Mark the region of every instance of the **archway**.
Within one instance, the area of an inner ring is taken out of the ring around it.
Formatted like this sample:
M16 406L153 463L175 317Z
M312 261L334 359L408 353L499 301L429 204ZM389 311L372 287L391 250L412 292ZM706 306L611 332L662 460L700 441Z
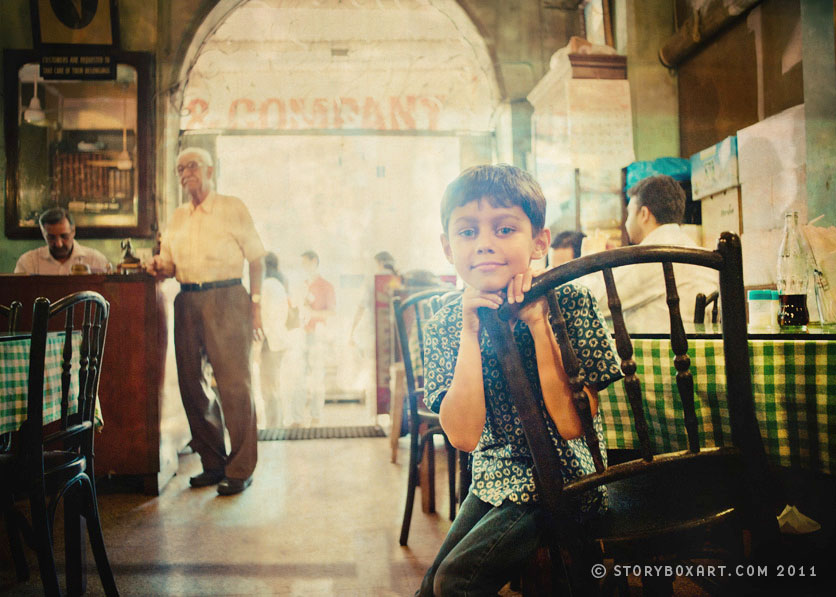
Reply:
M352 321L366 297L376 251L392 252L401 271L421 268L440 274L452 273L439 248L438 204L445 185L467 164L493 159L493 117L500 98L491 57L475 26L454 0L252 0L219 2L201 26L188 51L181 78L184 82L179 144L207 146L217 157L217 190L241 197L249 206L267 248L277 253L296 293L303 287L296 266L300 252L311 248L320 254L322 275L336 286L338 305L332 333L331 395L351 395L360 390L370 404L375 393L373 322L368 308L357 338L348 338Z

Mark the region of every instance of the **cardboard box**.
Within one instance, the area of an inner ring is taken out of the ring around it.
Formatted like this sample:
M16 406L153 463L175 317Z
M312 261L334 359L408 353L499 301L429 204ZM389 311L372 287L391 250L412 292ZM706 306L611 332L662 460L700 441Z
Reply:
M776 283L776 271L779 249L782 236L782 230L769 230L749 231L741 236L741 242L743 262L743 278L745 287L761 287L770 286L774 288Z
M777 173L786 170L793 170L806 164L806 142L804 105L800 104L769 117L737 132L738 159L739 165L739 178L742 183L773 176Z
M739 184L738 169L737 137L731 136L718 143L695 154L690 157L692 199L697 200L702 199Z
M783 228L785 215L789 211L798 211L800 222L807 222L806 168L801 166L796 168L777 171L771 175L740 182L742 221L747 232Z
M702 226L703 246L712 249L716 248L717 242L722 232L729 231L739 235L742 234L740 187L735 186L702 199L701 203L702 215Z

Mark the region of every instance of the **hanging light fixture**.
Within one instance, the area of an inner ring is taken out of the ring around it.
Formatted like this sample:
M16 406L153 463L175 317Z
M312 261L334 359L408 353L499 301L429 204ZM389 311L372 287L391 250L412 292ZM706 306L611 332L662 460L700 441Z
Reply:
M117 158L117 168L120 170L129 170L133 168L131 157L127 150L127 99L123 97L123 115L122 120L123 124L122 137L122 150Z
M45 112L42 108L37 92L37 87L38 79L37 74L34 78L34 83L33 96L28 106L24 112L23 117L25 122L38 126L46 126L49 124L46 118Z

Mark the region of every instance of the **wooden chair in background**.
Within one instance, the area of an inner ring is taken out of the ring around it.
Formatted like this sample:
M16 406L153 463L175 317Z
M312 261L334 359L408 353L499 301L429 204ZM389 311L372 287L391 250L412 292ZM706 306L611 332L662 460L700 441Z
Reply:
M595 462L596 472L564 485L558 461L533 389L526 379L507 320L509 313L507 304L497 312L483 309L480 315L497 349L503 371L509 383L534 460L538 493L550 523L547 529L553 585L564 579L577 594L593 594L613 586L602 585L590 575L591 566L610 559L616 564L663 564L703 556L742 561L745 552L744 529L750 534L752 559L766 557L777 544L778 533L772 483L755 415L751 385L740 244L738 236L724 232L715 251L659 246L630 246L588 256L557 267L537 278L525 301L547 296L564 366L569 377L575 405L583 422L585 439ZM640 441L640 459L605 467L584 388L584 376L572 346L553 289L578 277L601 271L606 283L615 339L635 429ZM668 397L681 402L689 448L676 452L654 455L648 422L644 413L641 381L637 378L632 346L611 269L635 263L659 263L667 292L678 395ZM705 447L702 443L694 406L694 386L672 263L686 263L719 271L727 402L732 432L731 445ZM586 523L578 523L573 497L598 486L607 486L610 507L605 515ZM673 578L643 579L646 589L670 593Z
M7 329L10 333L16 331L20 312L22 305L19 301L14 301L8 306L0 304L0 317L5 318L8 324ZM0 434L0 453L7 452L10 446L11 440L11 433Z
M403 299L397 296L393 298L393 307L401 355L404 366L409 422L409 437L410 441L408 483L404 514L399 541L401 546L407 544L416 489L420 481L422 462L426 456L427 495L430 513L435 511L434 436L442 435L447 449L448 467L448 485L450 500L450 519L454 519L456 508L456 451L452 446L441 428L438 415L428 410L423 402L423 324L432 313L431 299L441 297L450 291L449 286L422 290ZM420 362L414 363L411 342L416 343L415 355Z
M7 329L9 332L13 332L17 330L17 326L19 319L20 309L22 308L22 304L18 301L14 301L8 306L0 304L0 317L6 318L7 324Z
M698 293L695 300L694 319L694 324L703 324L705 320L705 313L709 304L713 305L711 313L711 323L717 323L719 310L718 304L719 300L719 291L715 291L706 296L704 293Z
M105 593L110 596L118 593L106 552L98 511L94 471L95 409L110 305L100 294L88 291L71 294L51 304L47 298L38 298L34 304L29 366L27 418L20 428L11 452L0 456L0 501L4 514L18 578L26 581L29 573L20 537L36 552L45 595L61 594L53 548L54 518L59 501L63 499L67 593L74 594L84 593L85 579L83 564L86 551L81 533L85 520L94 557ZM60 384L61 392L60 419L44 426L44 386L48 331L50 327L63 330ZM30 506L30 520L17 508L15 501L27 498Z

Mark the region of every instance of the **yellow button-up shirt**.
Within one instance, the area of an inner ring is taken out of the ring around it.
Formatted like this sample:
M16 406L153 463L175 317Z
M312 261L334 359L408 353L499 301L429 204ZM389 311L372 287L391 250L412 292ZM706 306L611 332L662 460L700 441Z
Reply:
M266 252L246 205L236 197L221 195L211 191L205 200L196 207L191 201L177 208L162 238L160 256L164 262L175 266L175 278L182 283L199 283L238 278L242 276L244 259L250 262L265 256Z

